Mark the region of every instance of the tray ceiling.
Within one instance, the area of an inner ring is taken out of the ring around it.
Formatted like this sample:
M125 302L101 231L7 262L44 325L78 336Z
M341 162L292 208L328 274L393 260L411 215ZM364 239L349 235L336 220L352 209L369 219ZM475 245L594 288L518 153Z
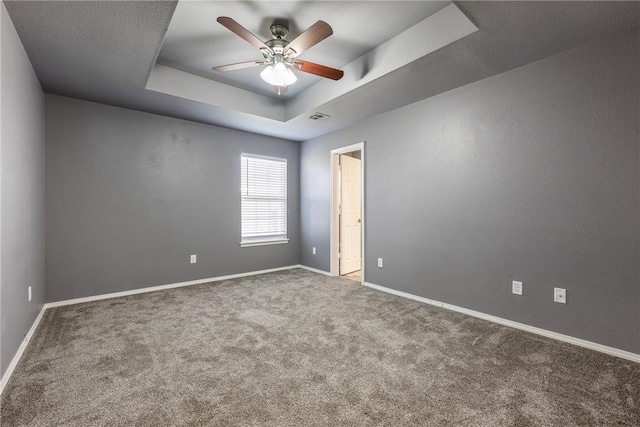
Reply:
M339 2L339 7L333 2L314 1L296 2L292 1L270 2L226 2L180 1L177 6L166 34L157 62L163 65L236 87L280 99L293 97L319 81L320 77L297 72L298 81L282 96L277 96L271 86L259 78L261 67L225 73L214 72L211 67L253 60L261 60L263 55L257 50L215 21L220 16L231 17L263 41L271 38L269 27L275 22L285 24L290 29L286 39L290 41L318 20L323 20L332 26L334 34L300 56L303 59L336 68L341 68L371 50L450 4L450 1L414 1L404 2L372 1Z

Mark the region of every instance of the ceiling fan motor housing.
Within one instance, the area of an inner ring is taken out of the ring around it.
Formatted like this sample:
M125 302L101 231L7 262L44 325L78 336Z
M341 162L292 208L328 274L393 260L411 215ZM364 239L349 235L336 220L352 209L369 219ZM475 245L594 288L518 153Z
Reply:
M275 54L281 54L284 52L284 48L290 43L288 41L281 39L274 39L270 40L265 42L265 43L268 47L272 49Z
M286 26L279 24L273 24L270 28L271 35L274 38L264 43L273 50L276 55L282 55L284 51L284 48L290 43L284 39L288 33L288 29Z

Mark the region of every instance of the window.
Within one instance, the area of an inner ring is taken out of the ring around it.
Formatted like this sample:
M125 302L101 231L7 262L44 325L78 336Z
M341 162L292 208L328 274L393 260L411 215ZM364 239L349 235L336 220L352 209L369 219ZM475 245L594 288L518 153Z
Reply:
M241 246L250 246L283 243L287 243L287 160L246 154L241 154L241 223L242 231Z

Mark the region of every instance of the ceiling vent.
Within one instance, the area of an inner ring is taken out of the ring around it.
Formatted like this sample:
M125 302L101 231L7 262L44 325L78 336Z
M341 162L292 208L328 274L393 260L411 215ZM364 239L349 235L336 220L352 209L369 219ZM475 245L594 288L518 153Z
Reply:
M322 121L326 120L330 118L330 116L326 114L318 112L316 112L307 118L316 121Z

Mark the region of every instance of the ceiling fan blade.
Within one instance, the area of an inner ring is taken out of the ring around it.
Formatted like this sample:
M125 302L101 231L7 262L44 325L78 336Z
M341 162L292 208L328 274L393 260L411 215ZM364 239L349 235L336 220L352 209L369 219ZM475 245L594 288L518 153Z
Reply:
M312 62L300 60L295 60L294 63L295 68L303 72L309 73L334 80L339 80L343 77L344 73L342 70L337 69L318 64Z
M284 52L285 55L298 55L333 34L333 31L330 25L323 21L318 21L310 27L290 43L287 46Z
M265 49L272 52L272 49L267 46L264 42L259 39L253 34L230 17L221 16L217 18L217 22L218 22L234 33L242 38L249 43L255 47L259 49Z
M238 70L258 66L264 64L264 61L254 60L256 61L250 61L232 64L215 67L212 69L219 72L226 72Z

